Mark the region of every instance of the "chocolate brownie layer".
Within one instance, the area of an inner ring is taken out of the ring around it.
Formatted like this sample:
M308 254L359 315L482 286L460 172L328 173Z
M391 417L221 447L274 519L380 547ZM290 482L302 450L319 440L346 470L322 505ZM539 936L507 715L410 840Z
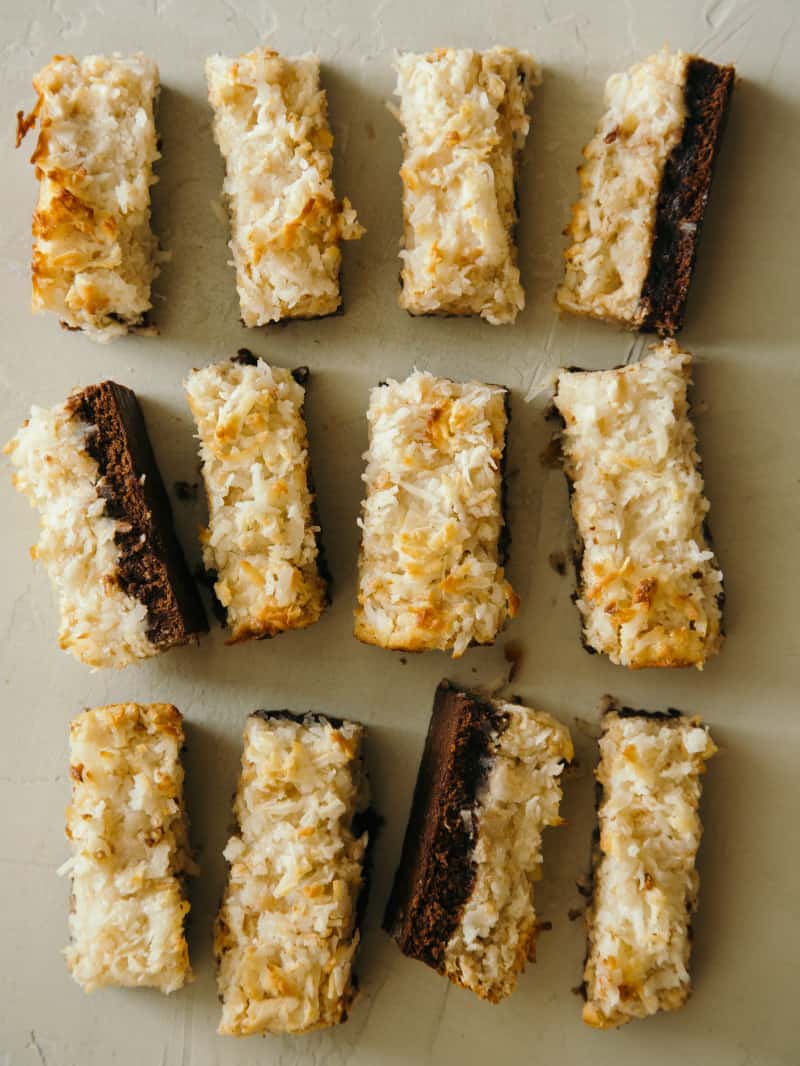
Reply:
M688 60L684 93L686 116L681 140L668 157L663 174L658 198L653 249L641 298L648 311L641 328L645 331L671 335L682 328L687 296L696 258L699 238L735 80L735 69L731 66L721 67L694 55Z
M461 815L473 807L476 795L485 778L492 730L500 723L497 707L475 694L460 691L444 680L437 688L431 721L420 766L400 861L384 919L384 928L392 934L404 954L441 969L444 951L455 930L474 883L475 872L472 856L475 844L475 830Z
M148 639L162 649L185 643L208 628L203 608L174 530L171 508L149 439L140 406L134 392L109 380L75 394L69 403L79 417L98 429L88 438L87 449L99 467L102 479L97 491L106 499L106 514L125 522L129 528L118 532L115 539L120 552L117 579L125 592L145 605L148 619Z

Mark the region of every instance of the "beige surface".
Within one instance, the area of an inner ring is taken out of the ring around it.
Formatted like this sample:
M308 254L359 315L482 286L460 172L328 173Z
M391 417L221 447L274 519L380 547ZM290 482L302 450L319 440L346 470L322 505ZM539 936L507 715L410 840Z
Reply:
M800 155L797 3L713 0L706 5L470 0L437 7L428 0L332 2L53 0L2 0L2 328L0 436L8 438L32 402L60 401L73 386L112 376L139 392L167 482L197 479L190 418L179 386L186 371L248 344L278 364L308 363L314 372L308 414L323 526L336 583L334 608L314 630L229 649L218 629L204 643L118 674L91 674L55 648L55 613L46 579L27 559L35 518L2 474L2 731L0 735L0 1065L163 1066L251 1063L313 1064L561 1062L612 1065L790 1066L800 1059L800 1025L795 1004L800 853L797 769L800 750L796 549L800 512L797 458L800 449L796 199ZM388 374L404 375L414 363L438 373L496 380L514 388L511 455L512 579L523 599L522 611L506 634L526 649L514 692L574 725L575 715L594 722L604 691L649 708L676 705L704 714L722 750L709 767L695 957L696 993L683 1011L603 1034L585 1029L572 988L580 979L583 931L566 913L580 901L573 885L586 866L592 822L591 739L575 728L582 770L565 786L568 827L545 840L545 875L536 906L554 924L514 996L500 1007L484 1004L400 955L378 925L399 847L435 685L442 676L490 683L504 674L503 647L471 651L455 666L441 654L405 657L357 644L350 634L368 387ZM538 463L550 430L541 419L545 397L523 402L532 381L560 363L602 367L626 358L632 339L604 325L557 319L551 301L578 156L599 111L603 79L665 41L737 64L742 72L682 343L697 354L698 421L719 556L727 575L729 644L705 672L629 673L581 650L571 582L552 571L547 555L568 543L564 478ZM218 1016L211 964L211 917L223 884L222 856L245 713L256 706L314 708L360 719L370 726L369 759L377 802L385 817L361 963L363 993L349 1022L337 1031L293 1040L235 1041L213 1035ZM12 111L31 104L30 77L54 52L106 50L142 47L161 65L164 154L156 196L156 227L175 255L158 286L159 339L128 339L103 348L28 313L29 222L35 196L28 146L14 155ZM395 306L400 205L398 127L383 105L392 88L391 49L496 42L530 47L545 67L521 192L520 260L529 303L513 328L470 321L410 319ZM67 722L81 706L128 699L173 701L188 718L187 795L204 875L192 888L191 950L198 982L168 1000L150 992L104 991L85 998L58 955L66 939L67 886L54 876L68 852L61 825L68 795ZM245 50L272 30L274 44L289 52L319 47L330 93L339 187L351 196L369 233L344 251L345 316L264 331L242 329L223 227L209 208L223 176L204 97L202 62L207 52ZM179 529L193 562L199 557L193 531L203 518L201 503L176 503Z

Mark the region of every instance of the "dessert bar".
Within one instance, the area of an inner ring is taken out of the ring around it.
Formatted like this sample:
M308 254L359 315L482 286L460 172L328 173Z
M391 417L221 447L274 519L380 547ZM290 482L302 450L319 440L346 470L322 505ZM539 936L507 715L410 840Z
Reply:
M71 876L72 906L69 921L71 941L65 953L72 976L88 993L101 986L153 987L169 994L192 979L183 922L190 908L183 889L186 875L196 873L187 842L187 822L183 802L183 770L180 759L185 737L181 715L172 705L159 703L146 706L130 703L86 710L70 723L70 772L73 796L67 812L66 832L74 853L59 872Z
M487 51L442 48L427 54L402 53L397 60L398 117L403 126L404 161L402 167L404 229L400 305L412 314L479 315L492 324L512 323L524 305L515 240L517 217L517 171L530 124L528 112L534 87L540 83L539 71L530 54L497 46Z
M360 724L309 714L301 717L280 711L251 714L245 727L241 775L233 809L237 827L224 850L229 866L229 880L216 925L214 946L218 967L218 991L223 1004L219 1033L241 1036L259 1033L300 1033L344 1022L357 988L351 971L360 940L360 924L365 903L365 859L370 833L369 793L362 752L364 729Z
M579 170L581 197L574 206L567 233L571 243L565 254L566 271L556 297L561 309L668 336L681 329L703 221L735 79L734 67L720 67L698 56L663 50L625 72L611 76L605 88L606 110L584 154L584 162Z
M562 445L564 469L571 488L571 506L577 532L578 605L586 648L607 654L613 662L630 667L700 667L720 649L722 641L723 578L710 545L707 521L708 507L687 396L693 358L670 339L655 347L638 363L606 371L561 371L553 401L563 421Z
M362 532L355 631L359 640L386 648L413 651L448 649L458 658L470 644L490 644L518 608L518 599L505 577L503 565L507 540L503 510L503 469L508 421L508 390L472 381L464 384L416 371L403 382L390 380L372 390L368 413L370 437L363 479L368 487L360 521Z
M249 327L289 318L308 318L333 314L340 307L340 241L358 239L364 232L348 199L336 201L332 179L332 137L328 121L326 93L320 87L319 57L309 53L293 60L264 47L234 58L215 55L205 62L209 99L214 112L214 136L225 160L226 174L223 190L231 218L230 247L235 268L242 321Z
M205 567L213 574L215 594L230 627L232 641L273 636L286 630L307 627L318 620L328 601L311 480L306 424L302 415L308 371L277 369L243 349L237 357L193 372L186 381L186 391L197 426L210 521L202 535Z
M150 187L157 181L152 168L159 155L153 108L160 88L156 63L137 52L129 57L94 55L80 61L71 56L57 56L36 75L33 83L39 99L30 115L18 114L17 145L38 120L39 136L32 158L39 184L38 204L33 217L32 305L34 311L53 311L67 329L82 330L94 339L103 342L147 326L147 313L151 307L151 283L158 273L160 254L150 224Z
M694 865L702 831L698 809L705 763L717 750L706 727L676 711L648 712L612 707L603 713L599 765L597 769L599 830L594 852L592 899L587 913L588 949L585 970L583 1021L596 1028L608 1028L664 1010L679 1009L690 993L689 961L691 942L691 919L697 904L699 879Z
M47 568L57 595L61 617L59 645L90 667L121 667L191 641L207 630L203 608L173 528L172 513L135 393L108 380L72 394L67 402L48 409L37 407L5 449L15 467L14 484L40 512L40 537L31 554Z
M527 960L533 957L537 932L533 885L541 877L543 829L560 824L561 773L574 754L568 729L547 714L521 705L463 690L445 681L438 686L400 861L384 923L404 954L427 964L460 985L495 1003L511 993Z

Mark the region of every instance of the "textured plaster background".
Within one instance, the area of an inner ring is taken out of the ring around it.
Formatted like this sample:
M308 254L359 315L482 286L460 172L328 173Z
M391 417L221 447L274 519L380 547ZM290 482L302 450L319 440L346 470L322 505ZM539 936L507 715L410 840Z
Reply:
M180 386L186 372L246 345L280 365L308 364L314 374L307 411L325 541L336 582L334 607L311 631L229 649L219 629L201 644L125 672L91 674L55 647L55 614L46 577L26 557L36 535L34 515L2 474L0 621L0 1066L184 1066L547 1062L663 1066L681 1061L723 1066L789 1066L800 1061L800 1026L796 1005L800 848L797 773L800 734L796 548L800 523L797 182L800 160L799 4L785 0L640 3L380 0L221 0L0 0L0 82L4 114L0 147L0 439L8 439L33 403L59 402L75 386L111 377L137 389L167 484L198 479L191 424ZM697 355L695 401L716 542L727 580L727 648L704 672L629 673L581 650L570 576L558 576L547 557L568 547L567 497L562 475L539 462L550 433L538 387L560 363L605 367L637 354L633 338L606 326L558 318L551 305L579 154L599 113L604 79L665 43L736 64L741 74L682 342ZM360 967L362 995L345 1027L304 1038L235 1041L218 1036L209 928L225 875L221 859L246 712L284 706L354 716L370 726L369 760L376 802L384 818ZM547 836L545 876L537 895L541 918L553 923L513 998L493 1008L402 957L378 926L399 848L435 685L442 676L483 684L503 682L510 640L525 650L513 691L573 725L581 766L567 784L564 811L570 826ZM510 575L524 601L521 614L494 649L471 650L457 665L437 654L409 658L358 645L350 634L368 388L386 375L404 375L414 365L456 377L476 376L512 386ZM722 749L707 775L701 904L695 935L695 994L683 1011L605 1034L587 1030L580 1022L581 922L568 919L590 851L594 742L576 718L593 723L604 692L645 708L676 706L704 715ZM29 143L14 153L14 111L32 104L31 76L52 54L139 49L159 61L163 84L159 122L164 154L154 195L155 226L173 257L156 286L156 339L130 338L103 348L29 313L30 214L36 198ZM70 979L59 953L65 941L68 886L54 875L68 851L61 826L68 797L67 722L81 707L125 699L174 701L188 719L187 788L202 877L193 885L190 945L198 981L170 999L148 992L104 991L87 998ZM396 306L400 204L398 127L384 105L393 88L392 50L496 43L529 47L544 66L521 188L520 258L529 304L514 327L496 328L472 321L410 319ZM330 97L338 191L351 197L369 234L344 250L344 316L255 332L241 328L223 224L213 210L223 169L212 138L201 65L208 52L247 50L264 39L288 53L318 48ZM192 564L203 503L173 501L179 530Z

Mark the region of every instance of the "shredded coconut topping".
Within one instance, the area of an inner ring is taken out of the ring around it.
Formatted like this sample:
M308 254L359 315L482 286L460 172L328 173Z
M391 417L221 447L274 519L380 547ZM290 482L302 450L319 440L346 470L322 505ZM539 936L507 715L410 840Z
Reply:
M98 464L87 451L87 439L97 430L73 414L69 402L47 409L33 406L30 418L4 448L16 470L14 484L40 513L40 536L30 555L45 566L55 589L60 611L59 645L89 667L123 667L158 653L159 649L149 639L146 605L123 591L117 579L120 553L114 538L124 523L107 515Z
M399 118L403 125L404 162L401 171L405 228L400 305L413 314L479 314L493 324L513 322L524 303L513 233L517 218L515 202L515 170L530 127L528 110L534 85L540 84L539 70L528 53L498 47L485 51L443 49L424 55L406 53L397 57Z
M196 871L188 850L186 818L183 807L183 771L180 760L184 737L180 713L168 704L124 704L87 710L70 724L72 801L67 813L66 833L72 844L73 857L58 872L71 876L73 901L69 924L72 941L65 953L72 976L89 992L101 986L154 987L168 994L193 979L183 927L189 904L184 897L182 877Z
M499 542L503 526L501 472L507 424L504 388L473 382L462 384L416 371L401 384L393 380L372 390L368 414L370 441L363 478L368 488L359 523L362 530L358 603L355 630L358 639L388 648L416 651L431 649L451 650L458 658L471 643L491 644L508 618L515 616L519 603L500 565Z
M581 198L573 207L567 233L572 242L565 253L566 273L555 297L562 308L576 313L617 321L632 327L642 324L648 308L640 301L651 258L658 197L666 161L681 139L686 115L684 95L688 57L683 51L672 55L665 49L632 67L627 73L615 74L607 81L605 95L606 111L584 153L585 162L579 170Z
M150 229L150 186L156 182L152 166L158 157L153 105L160 89L157 65L139 52L125 59L117 53L111 56L90 56L80 62L71 56L54 58L33 80L39 99L31 116L20 121L20 139L38 116L41 131L32 158L40 183L38 204L33 221L32 307L36 311L53 310L69 328L82 329L94 339L105 342L140 326L151 303L151 282L158 272L158 243Z
M363 883L362 869L368 833L353 835L354 817L368 807L368 789L361 756L364 727L348 721L336 726L319 716L301 720L253 715L245 728L242 771L234 808L239 830L228 842L224 854L230 865L229 883L217 922L214 950L218 961L218 986L223 1005L220 1034L245 1035L261 1032L298 1033L342 1022L354 995L350 974L360 938L356 923L356 902Z
M339 275L341 256L339 241L359 238L364 232L348 199L336 202L331 173L333 140L328 122L326 93L319 86L319 58L313 54L290 60L265 47L233 59L215 55L206 61L209 100L215 113L214 135L227 164L224 190L232 220L231 250L236 271L242 318L246 326L255 326L290 317L314 317L335 312L340 304Z
M313 499L309 487L308 441L303 414L304 390L288 370L270 367L261 359L253 366L230 360L191 373L185 385L197 427L209 508L209 528L202 532L205 568L216 573L215 594L226 611L233 641L274 635L287 629L305 627L318 620L326 604L326 585L318 570L317 526L313 524Z
M541 840L543 828L562 824L558 814L562 793L559 779L565 763L572 759L573 749L568 729L548 715L523 706L497 701L503 720L492 739L487 776L472 810L463 812L477 828L472 859L475 870L474 884L458 925L444 952L444 972L456 982L495 1002L513 992L518 975L534 951L537 927L533 896L535 882L540 879L542 862Z
M598 814L600 827L599 860L594 876L594 894L588 920L589 950L585 973L587 999L583 1014L586 1023L601 1028L619 1025L632 1019L680 1007L689 995L690 918L696 907L699 881L694 865L702 830L698 809L705 763L717 750L709 734L696 718L655 719L643 717L622 717L615 712L605 714L600 745L601 762L595 774L604 791Z
M595 650L608 654L613 662L631 667L695 665L699 668L720 649L722 577L704 529L709 504L704 495L694 430L689 415L687 396L692 359L672 341L667 341L652 349L640 363L611 371L560 373L555 403L565 422L563 444L565 473L573 485L572 510L582 551L578 605L583 621L585 641Z

